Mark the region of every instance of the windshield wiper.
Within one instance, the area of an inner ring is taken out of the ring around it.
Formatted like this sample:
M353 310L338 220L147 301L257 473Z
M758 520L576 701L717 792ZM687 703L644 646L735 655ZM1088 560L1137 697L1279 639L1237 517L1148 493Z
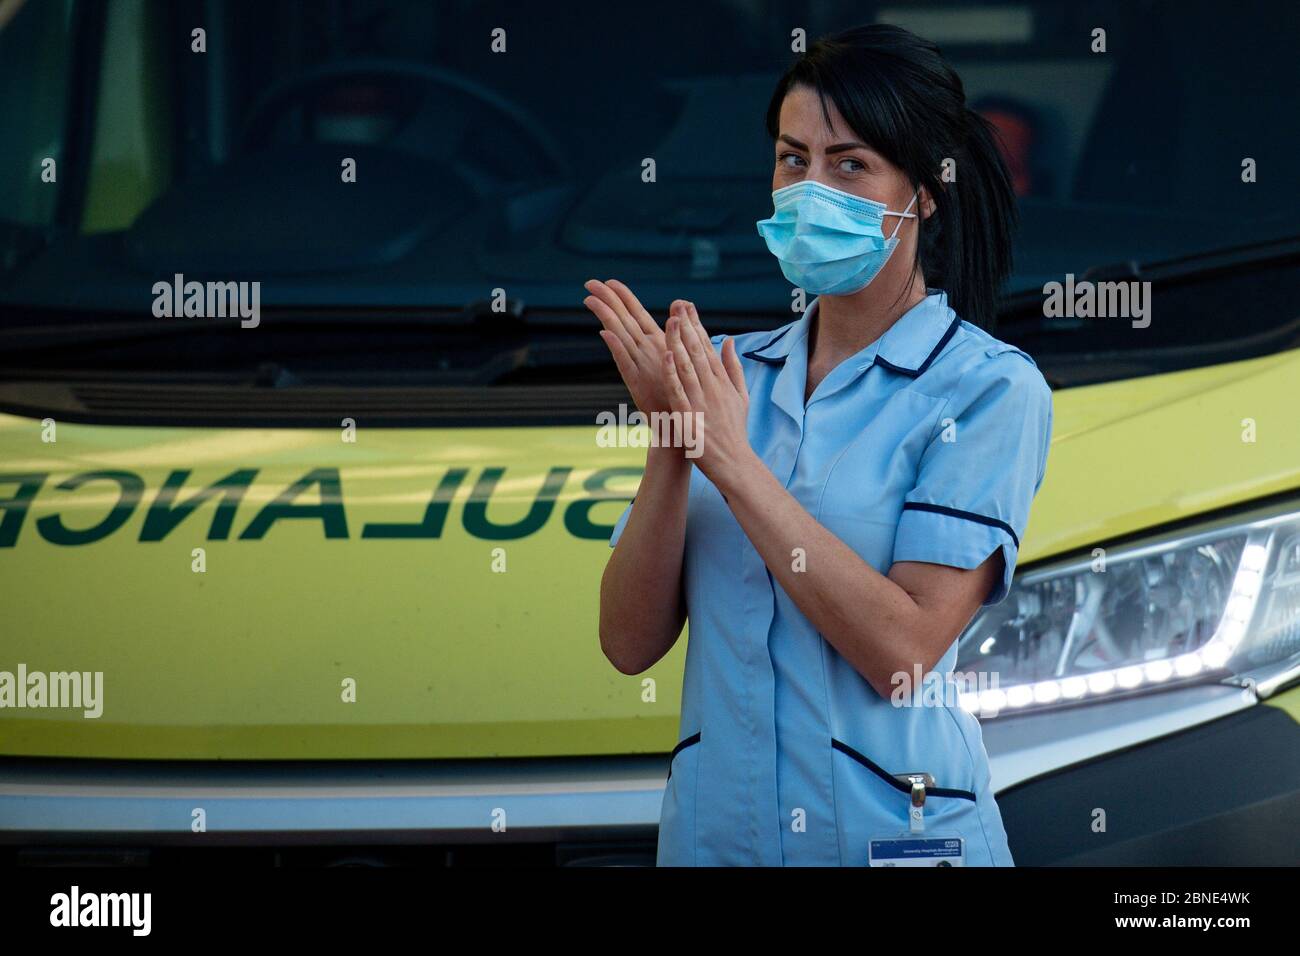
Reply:
M211 331L225 329L238 322L237 317L218 325L215 319L196 319L102 320L93 322L63 323L46 326L34 325L0 328L0 349L7 351L33 350L70 344L117 343L148 340L170 336L186 335L200 330Z
M1157 285L1192 277L1200 278L1212 275L1230 275L1268 263L1300 260L1300 235L1261 242L1231 246L1159 262L1141 263L1135 260L1118 261L1086 268L1075 282L1108 282L1148 281ZM1005 296L1001 313L1008 325L1013 325L1019 330L1055 321L1042 314L1043 289L1029 288Z

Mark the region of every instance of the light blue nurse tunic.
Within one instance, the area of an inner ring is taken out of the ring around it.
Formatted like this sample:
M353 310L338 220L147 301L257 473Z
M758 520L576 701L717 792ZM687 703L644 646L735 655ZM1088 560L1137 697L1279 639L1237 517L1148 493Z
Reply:
M869 840L897 835L908 828L909 787L892 775L926 771L935 777L924 804L925 831L962 835L968 865L1014 865L992 786L978 719L959 706L896 706L881 696L819 633L770 574L718 491L699 469L691 470L683 572L689 627L678 744L672 755L661 812L658 865L867 865ZM941 290L929 293L873 343L832 369L805 405L808 332L818 301L782 329L735 336L750 396L748 435L754 450L804 508L882 575L897 561L920 561L973 569L1000 548L1006 569L983 604L994 604L1006 596L1032 499L1044 478L1052 420L1051 391L1031 357L959 318ZM936 674L951 673L957 657L956 640L934 669ZM629 503L610 538L615 546L634 505Z

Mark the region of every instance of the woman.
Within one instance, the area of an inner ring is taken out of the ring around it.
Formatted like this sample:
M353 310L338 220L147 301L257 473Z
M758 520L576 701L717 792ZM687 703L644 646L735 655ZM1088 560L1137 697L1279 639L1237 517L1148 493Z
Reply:
M790 282L816 297L799 319L775 331L708 338L693 303L674 301L663 333L625 284L590 281L586 303L604 325L601 334L640 410L696 415L704 430L698 458L677 447L651 447L636 499L618 521L601 587L600 633L603 652L623 674L642 673L669 650L690 618L679 741L672 757L661 817L658 864L897 865L919 851L931 865L1013 865L977 721L945 687L924 697L916 676L951 673L959 634L978 609L1005 597L1032 499L1043 478L1052 417L1050 391L1030 357L981 330L994 314L996 290L1009 271L1015 208L1009 177L985 122L966 107L961 82L933 45L899 28L875 24L818 41L781 77L766 122L775 144L774 215L757 226ZM910 850L890 839L924 839Z

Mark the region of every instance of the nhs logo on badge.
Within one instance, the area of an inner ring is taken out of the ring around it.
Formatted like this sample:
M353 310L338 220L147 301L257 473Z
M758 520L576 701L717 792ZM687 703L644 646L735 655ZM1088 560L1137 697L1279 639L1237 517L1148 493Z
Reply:
M923 838L907 837L871 840L869 846L869 866L888 867L943 866L964 866L964 840L960 837L948 837L936 836Z

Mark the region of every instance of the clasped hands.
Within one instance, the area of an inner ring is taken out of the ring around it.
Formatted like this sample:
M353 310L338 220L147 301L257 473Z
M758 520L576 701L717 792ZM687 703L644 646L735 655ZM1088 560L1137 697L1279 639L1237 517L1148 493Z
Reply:
M627 286L615 279L604 282L590 279L584 286L590 294L583 302L602 324L601 334L639 411L653 422L655 413L676 413L693 419L696 429L692 461L725 494L727 480L755 458L747 434L749 399L743 371L732 336L724 339L720 356L710 341L693 303L681 299L673 301L663 330Z

